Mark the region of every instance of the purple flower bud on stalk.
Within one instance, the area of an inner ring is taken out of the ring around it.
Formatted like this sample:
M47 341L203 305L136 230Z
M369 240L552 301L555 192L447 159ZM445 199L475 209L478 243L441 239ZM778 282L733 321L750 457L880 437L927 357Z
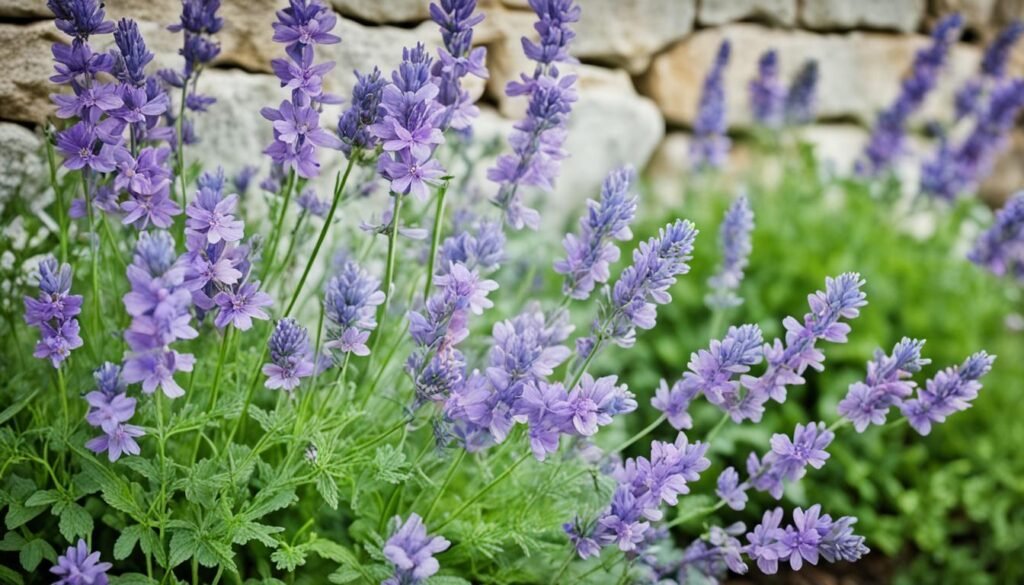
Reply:
M90 552L85 539L80 539L77 544L69 547L63 555L59 556L55 565L49 571L59 578L54 585L107 585L109 581L106 574L112 567L112 563L100 562L100 552ZM61 3L76 4L75 0L65 0ZM50 0L51 4L57 4L60 0Z
M924 388L918 388L916 397L902 403L900 407L903 415L907 417L912 427L922 435L929 435L933 423L942 423L950 415L968 409L982 387L979 380L990 371L996 357L980 351L967 358L959 367L954 366L941 371L933 378L927 381Z
M443 130L449 127L457 129L468 129L478 110L473 104L469 95L461 86L461 79L469 73L484 80L489 76L486 67L486 47L472 48L473 27L484 20L483 14L473 14L476 8L476 0L441 0L440 4L430 3L430 16L440 27L445 47L438 51L439 60L434 63L432 71L439 89L438 101L446 107L440 125Z
M909 378L931 360L921 358L921 350L925 341L903 338L888 356L880 349L876 351L874 359L868 363L868 371L865 382L857 382L851 385L847 395L838 405L838 413L852 422L857 432L862 432L872 424L880 425L885 423L888 411L892 406L900 407L905 399L912 394L916 384Z
M824 423L811 423L806 425L798 424L792 438L783 434L774 434L771 440L771 450L760 460L754 452L749 455L747 463L748 480L744 483L761 492L767 492L777 499L782 497L785 482L799 481L806 474L807 465L819 470L830 456L826 449L836 435L831 431L827 430Z
M740 195L729 208L720 226L719 243L722 256L717 272L707 282L713 290L706 298L706 302L710 308L722 310L740 305L744 301L735 293L743 279L745 269L752 249L751 236L754 226L754 215L749 205L746 195Z
M629 226L636 214L637 198L629 193L635 178L635 171L627 165L609 174L602 186L600 201L588 200L586 217L581 217L579 234L567 234L562 242L567 254L566 259L557 261L554 266L556 272L566 276L562 292L575 299L584 300L589 297L595 285L607 282L610 276L609 267L619 259L620 251L612 240L627 241L633 237Z
M92 35L107 34L114 32L114 23L105 20L104 4L95 0L47 0L47 6L55 17L55 26L67 35L83 41Z
M801 125L809 123L815 119L817 111L817 87L819 75L818 61L812 59L807 61L801 68L791 83L785 97L784 110L784 120L787 125Z
M979 236L967 257L970 261L989 270L998 276L1008 276L1024 281L1024 192L1019 192L1012 197L997 214L992 225Z
M301 378L308 377L314 374L314 364L311 358L310 343L308 331L291 318L286 318L278 321L268 342L268 346L271 362L263 365L262 372L268 377L264 385L270 389L283 389L291 393L301 382Z
M696 120L694 121L693 138L690 149L691 165L694 169L719 168L725 163L730 146L730 141L726 134L727 128L724 77L724 72L730 58L731 46L729 41L725 39L720 46L711 69L704 81Z
M870 552L864 544L864 538L853 534L853 526L856 522L856 518L844 517L834 520L827 514L821 514L821 505L815 505L805 510L799 508L793 509L793 525L781 527L783 510L779 508L765 512L763 520L747 536L749 544L744 551L752 560L756 561L761 571L767 574L776 574L779 563L789 561L792 570L799 570L805 561L817 565L820 556L829 562L854 562Z
M384 113L381 103L383 90L387 83L376 66L369 74L355 73L357 81L353 89L349 107L341 116L338 123L338 133L342 143L341 149L347 157L351 157L353 150L373 151L376 147L379 140L368 130L372 126L380 122Z
M325 316L328 321L328 341L324 344L325 348L337 350L343 354L350 353L359 356L369 355L370 350L366 343L370 334L376 326L376 307L384 302L385 294L379 290L380 282L362 270L354 261L347 261L338 273L329 281L324 298Z
M719 476L717 480L716 493L732 510L744 510L748 497L746 491L748 488L746 484L741 484L739 480L739 475L733 467L727 467Z
M384 557L394 566L395 574L384 581L382 585L419 585L438 572L440 566L434 555L443 552L449 548L451 542L440 536L429 536L422 518L413 512L404 523L398 515L392 519L392 533L383 547Z
M784 109L786 98L786 89L780 78L777 50L772 49L763 53L759 60L757 77L750 82L748 87L751 110L755 121L765 127L774 129L780 127L783 121Z
M34 357L49 360L54 368L58 368L63 361L69 357L71 351L82 346L83 342L79 334L80 329L76 316L81 313L82 296L71 294L72 278L72 270L69 264L58 264L57 260L51 256L44 259L39 266L39 294L37 298L24 296L25 316L26 323L39 329L41 337L35 348Z
M121 19L117 24L114 37L117 48L115 68L115 75L120 82L139 87L144 86L146 78L145 69L146 65L152 61L155 56L148 49L135 21L128 19Z

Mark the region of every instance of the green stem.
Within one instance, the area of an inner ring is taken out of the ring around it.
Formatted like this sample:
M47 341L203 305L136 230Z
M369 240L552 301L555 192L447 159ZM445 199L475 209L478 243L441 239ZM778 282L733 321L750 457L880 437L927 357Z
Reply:
M181 99L179 110L177 129L177 158L180 189L179 196L179 203L183 210L186 205L186 197L187 182L185 170L184 149L184 129L187 95L187 88L188 84L186 79L182 86Z
M373 345L371 349L371 355L376 353L377 348L385 330L383 326L393 295L392 291L398 236L400 224L400 216L404 196L397 193L391 193L394 199L391 226L389 236L384 280L382 288L386 298L378 311L378 315L376 333Z
M433 512L441 498L445 492L459 466L465 457L466 453L465 449L459 449L459 454L452 462L446 474L442 484L430 505L424 518L424 523L429 524Z
M725 413L708 434L705 440L706 443L710 443L714 439L724 426L730 419L730 415L726 414Z
M295 171L291 170L285 185L284 193L284 197L273 231L270 245L264 257L264 264L261 273L261 280L267 280L273 269L284 221L286 216L291 198L297 179Z
M226 356L233 330L232 326L229 324L224 333L212 384L210 399L205 412L209 413L213 411L217 402L221 377ZM197 434L195 443L193 449L191 460L193 466L196 460L201 442L202 432L202 428Z
M68 215L65 211L63 193L58 184L57 177L57 166L53 143L53 137L51 131L47 130L46 152L49 169L51 187L54 191L55 201L57 208L57 219L60 232L59 236L60 240L60 252L61 262L66 262L68 255Z
M646 436L667 419L667 415L663 414L646 427L618 446L610 451L608 453L620 453L640 439Z
M709 327L708 335L709 339L717 339L717 336L721 335L719 330L722 328L726 311L722 309L713 309L712 318Z
M436 258L443 230L446 194L449 184L447 181L439 189L436 205L433 232L430 253L428 257L427 274L426 283L424 289L424 300L429 296L433 282Z
M287 269L291 257L294 251L298 236L304 222L308 215L307 211L303 210L300 214L293 229L290 234L289 243L282 261L278 267L268 275L268 284L276 278L282 276Z
M575 549L572 547L570 547L569 553L564 561L556 572L554 578L550 581L553 583L559 583L562 576L568 568L576 555Z
M467 509L478 501L492 489L504 481L522 463L532 455L528 452L518 459L503 472L466 501L447 518L443 523L436 527L435 532L439 532L446 526L453 521Z
M603 326L598 336L593 347L578 371L572 379L571 383L565 386L566 390L571 391L579 382L582 377L587 371L594 358L601 349L606 338L604 332Z
M96 338L94 344L98 340L103 328L99 280L99 251L97 243L98 237L93 217L94 211L88 184L89 177L87 171L83 171L81 175L83 194L86 204L90 238L89 244L91 255L91 276L93 296L93 306L94 314L93 321L95 325Z
M701 508L687 514L681 514L666 525L666 528L671 528L690 521L699 518L709 515L720 509L726 504L725 500L720 500L714 505Z
M63 367L57 367L58 388L60 395L63 419L63 433L66 433L70 425L70 421L68 404L66 383L63 371Z

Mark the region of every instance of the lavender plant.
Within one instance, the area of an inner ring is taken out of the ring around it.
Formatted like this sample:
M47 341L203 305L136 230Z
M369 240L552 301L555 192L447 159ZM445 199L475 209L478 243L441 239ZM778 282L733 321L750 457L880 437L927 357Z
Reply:
M184 32L184 70L159 76L183 94L179 115L168 120L168 96L145 68L152 58L133 22L109 23L96 0L49 0L56 26L73 40L54 47L58 82L74 93L54 95L62 128L49 144L60 228L24 302L24 321L41 335L23 371L34 378L0 415L0 502L8 508L2 552L18 552L20 568L33 573L46 559L59 584L277 582L459 583L476 581L583 582L611 562L623 564L620 580L688 582L694 572L715 580L754 561L761 571L859 559L868 551L850 516L833 519L817 505L794 509L786 526L782 507L767 511L758 527L712 526L665 564L651 551L673 547L668 529L748 505L750 489L781 500L786 488L825 464L838 430L882 423L892 407L921 434L971 404L994 360L983 351L936 375L913 395L910 377L924 365L920 342L907 341L870 362L865 382L852 385L835 421L798 424L792 436L777 433L747 460L746 477L728 467L716 481L717 504L690 506L692 488L711 466L718 432L727 423L760 422L769 402L783 403L826 359L817 342L844 343L866 302L865 280L853 272L826 279L802 319L785 318L785 336L766 344L758 324L736 325L692 356L685 374L655 391L652 405L664 415L622 443L610 446L608 428L639 408L638 396L616 373L598 372L604 352L629 349L672 300L674 283L688 273L699 230L690 220L675 219L634 248L626 268L614 269L638 209L632 168L613 169L553 267L563 280L561 299L524 301L509 294L505 228L539 227L540 212L526 206L520 187L552 188L561 158L576 77L562 74L581 9L573 0L531 0L539 41L523 39L524 53L537 65L506 89L530 102L490 175L497 209L446 211L453 132L470 129L476 109L460 81L468 74L486 78L483 50L472 47L473 29L482 19L473 0L441 0L429 9L444 42L435 59L422 44L402 49L402 62L387 80L377 69L361 74L337 124L321 124L322 106L340 101L322 87L333 64L315 62L315 45L339 43L333 10L317 0L290 0L272 27L287 56L271 64L288 98L261 113L273 126L269 173L261 183L276 203L267 222L245 200L254 171L246 168L230 181L220 168L200 174L189 193L182 146L196 137L184 114L217 105L196 93L199 73L218 53L212 37L223 25L216 0L183 0L178 32ZM389 212L362 247L343 245L332 263L321 254L339 207L363 187L349 183L355 166L388 184ZM722 222L722 267L710 283L709 304L720 309L738 304L735 291L747 267L753 218L746 197L739 197ZM723 44L704 93L695 164L718 166L727 152L722 80L730 46ZM709 431L650 442L649 454L622 457L667 420L674 431L695 431L689 407L699 394L724 413ZM329 161L339 163L329 204L306 189ZM289 240L310 214L324 220L312 248ZM89 36L113 33L117 50L92 54ZM305 288L316 265L329 266L319 286ZM427 215L436 206L427 230L402 211ZM810 109L805 79L796 112ZM591 324L574 339L573 315ZM774 95L773 120L789 110ZM74 204L69 186L82 187L82 203ZM69 181L57 181L56 152ZM293 194L301 211L291 218Z

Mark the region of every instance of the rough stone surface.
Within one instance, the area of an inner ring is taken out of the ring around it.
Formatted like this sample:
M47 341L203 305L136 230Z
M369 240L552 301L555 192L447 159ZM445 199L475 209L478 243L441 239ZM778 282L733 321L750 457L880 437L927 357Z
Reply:
M789 26L795 24L797 16L797 0L702 0L699 11L698 20L701 25L708 26L715 26L741 20L753 20Z
M52 17L52 14L47 8L44 0L0 0L0 18L30 19L39 18L47 18Z
M849 175L853 170L854 164L859 156L868 137L868 131L863 127L851 124L815 124L802 129L802 138L814 146L815 152L822 164L828 167L840 175Z
M1024 189L1024 167L1020 162L1024 157L1024 133L1016 131L1012 136L1006 150L997 162L990 177L980 186L979 192L985 200L996 205L1001 205L1013 194Z
M48 171L41 155L43 143L41 137L32 131L20 125L6 122L0 122L0 167L4 168L0 176L0 206L13 195L21 193L26 196L34 196L36 190L45 184Z
M429 18L429 0L330 0L330 2L337 11L344 15L365 21L376 23L415 23Z
M896 36L877 33L819 34L800 31L785 31L747 24L735 24L698 32L657 57L641 82L643 92L654 99L670 122L689 126L695 118L701 85L721 41L727 37L733 44L732 59L725 78L730 125L734 128L750 125L747 84L755 73L758 56L770 48L778 49L783 78L790 78L809 56L816 56L820 61L819 103L819 119L853 118L868 125L880 109L888 105L898 92L898 84L912 62L915 52L928 41L924 36ZM927 102L921 117L950 115L954 89L975 70L979 54L975 47L958 46L951 57L948 70Z
M50 48L53 43L61 40L50 21L44 21L26 25L0 24L0 44L7 54L4 59L0 59L0 119L41 124L52 110L48 96L55 89L48 79L53 71Z
M623 67L632 73L641 73L646 69L652 55L689 34L693 27L695 12L695 0L637 0L629 2L618 0L590 0L584 5L573 46L573 54L580 58Z
M964 17L967 27L977 32L983 33L992 25L998 8L1000 4L1009 4L1018 0L1007 1L991 0L931 0L929 12L931 16L937 18L942 15L954 12L958 12Z
M893 30L905 32L912 32L918 29L924 15L926 6L925 0L803 0L800 17L801 24L810 28L820 30L844 30L858 28Z

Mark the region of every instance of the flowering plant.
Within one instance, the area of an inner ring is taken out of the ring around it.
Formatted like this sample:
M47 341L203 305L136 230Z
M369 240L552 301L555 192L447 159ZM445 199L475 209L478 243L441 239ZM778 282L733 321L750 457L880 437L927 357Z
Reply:
M724 425L755 422L826 366L821 342L844 344L867 301L867 282L853 271L824 278L823 289L808 295L804 317L783 319L784 335L767 343L758 323L725 327L748 265L754 218L747 198L737 198L721 224L722 265L708 283L712 341L692 356L680 378L640 397L618 375L595 375L607 350L632 347L672 300L672 285L688 273L699 230L692 221L675 218L634 248L623 271L612 275L639 208L633 169L613 169L551 266L564 280L557 302L528 302L507 293L505 242L541 225L541 213L525 204L529 191L553 188L576 93L569 49L582 8L571 0L531 0L538 40L523 39L524 54L536 64L506 89L529 104L487 177L493 182L493 208L447 210L459 140L478 113L461 81L468 75L487 77L483 50L472 46L473 27L481 22L474 0L439 0L430 11L444 41L435 58L423 45L405 48L396 71L361 73L335 129L323 123L324 105L342 102L322 85L333 64L316 62L316 46L340 43L333 12L317 0L292 0L277 15L272 34L286 55L271 65L288 97L260 113L274 127L264 188L275 195L268 226L246 206L251 170L229 180L219 168L189 177L186 148L200 138L188 116L215 105L196 91L198 76L218 54L219 0L183 0L180 22L168 28L183 35L183 70L145 71L152 58L134 22L110 23L96 0L49 0L56 26L71 39L54 47L55 81L71 89L53 97L62 126L48 145L60 227L24 299L23 323L37 330L33 361L21 365L0 432L6 528L2 551L17 552L21 569L34 572L47 559L59 584L322 581L408 584L477 581L577 582L618 571L622 582L721 578L730 572L857 560L869 551L851 516L832 517L818 505L766 510L759 525L711 526L682 550L675 550L668 530L724 509L743 510L757 491L775 498L830 458L828 448L843 428L906 423L922 435L975 400L994 359L982 350L917 385L923 342L906 339L890 352L878 351L828 422L805 421L749 454L744 474L729 466L718 475L712 498L689 500L691 488L711 466L710 450ZM365 246L326 251L337 211L353 197L355 170L388 186L388 211ZM723 44L703 94L696 167L718 167L728 151L721 85L730 46ZM784 94L767 58L752 95L766 98L765 123L803 119L815 73L809 67ZM661 417L615 446L601 432L649 401ZM310 191L329 156L345 160L327 204ZM723 414L710 429L696 429L688 407L702 396ZM315 240L298 242L298 226L312 215L323 220ZM112 53L93 53L91 38L114 33ZM670 441L645 439L665 424L679 433ZM322 264L334 265L317 287L309 277ZM573 339L575 315L589 322ZM289 223L292 197L302 211ZM175 115L170 90L181 89Z

